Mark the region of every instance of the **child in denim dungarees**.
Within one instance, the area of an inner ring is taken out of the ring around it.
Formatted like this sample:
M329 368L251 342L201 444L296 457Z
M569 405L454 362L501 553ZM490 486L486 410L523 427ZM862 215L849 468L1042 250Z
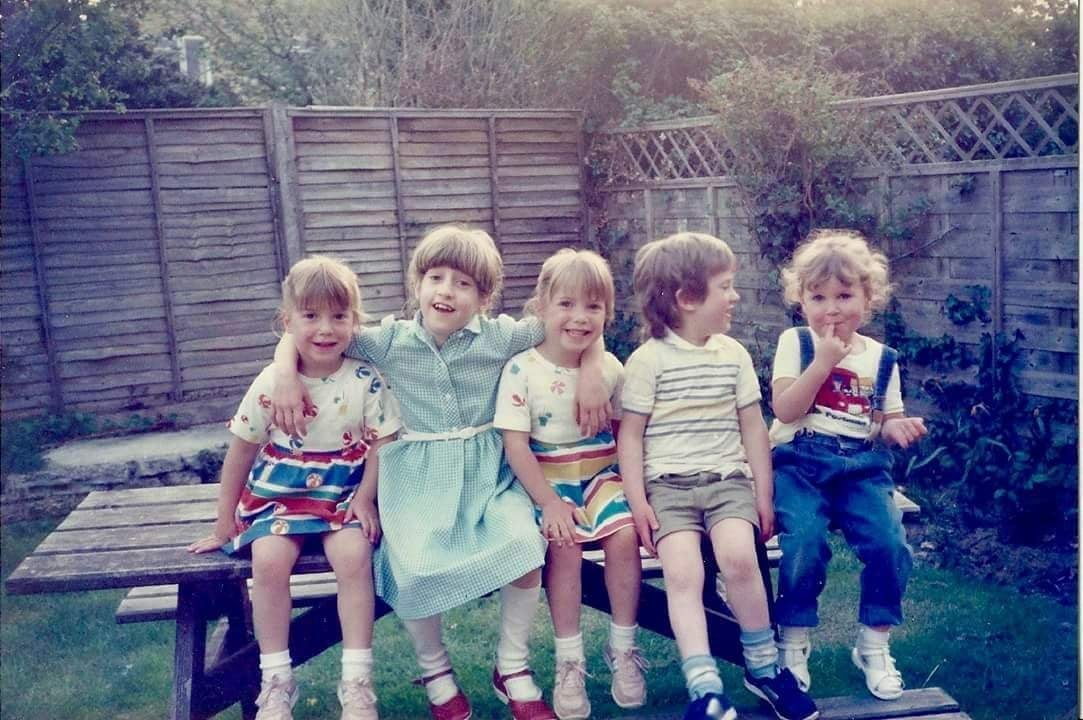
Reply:
M861 626L851 659L863 671L868 689L878 699L896 699L902 694L903 681L889 652L889 629L902 622L901 601L913 562L893 496L892 457L885 443L906 447L927 434L922 418L904 416L896 351L857 332L877 309L884 308L890 291L886 256L872 250L860 235L847 231L820 231L803 243L782 273L785 300L799 306L810 327L790 328L779 337L772 375L774 422L770 431L775 479L775 504L782 553L776 614L782 663L791 670L803 688L809 688L809 628L818 625L817 598L822 591L831 554L825 538L830 525L838 526L863 564L858 620Z

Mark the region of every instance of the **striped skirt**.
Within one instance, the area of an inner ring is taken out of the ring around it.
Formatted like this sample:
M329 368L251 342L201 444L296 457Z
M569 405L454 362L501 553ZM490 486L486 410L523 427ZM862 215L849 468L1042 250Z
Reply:
M236 553L259 537L267 535L298 535L321 534L343 528L346 510L362 478L367 445L360 442L353 446L332 452L299 452L271 443L261 448L240 498L237 509L237 517L243 531L222 549L229 554ZM359 526L358 521L352 521L346 526Z
M618 471L614 438L609 431L603 431L593 437L569 444L549 444L530 439L531 448L541 467L543 474L559 497L583 510L588 524L577 524L576 541L580 543L592 542L610 535L623 527L634 525ZM536 517L540 520L542 511L535 509Z

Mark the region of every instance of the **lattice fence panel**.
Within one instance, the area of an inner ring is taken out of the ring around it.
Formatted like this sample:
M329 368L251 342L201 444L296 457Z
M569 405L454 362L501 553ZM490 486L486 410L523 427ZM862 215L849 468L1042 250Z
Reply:
M841 122L854 113L871 116L871 130L859 140L870 166L901 167L934 163L997 160L1078 154L1079 93L1078 76L1073 74L945 90L849 101L837 104ZM606 186L726 177L735 173L736 159L714 119L707 117L597 133L591 139L591 157Z

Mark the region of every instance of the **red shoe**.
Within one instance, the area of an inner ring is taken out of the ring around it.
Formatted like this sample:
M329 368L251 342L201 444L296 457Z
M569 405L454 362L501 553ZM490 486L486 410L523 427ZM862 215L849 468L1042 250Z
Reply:
M492 682L494 690L498 698L510 708L514 720L559 720L553 711L543 699L524 701L520 701L510 698L506 689L505 681L510 678L533 674L530 670L526 669L506 675L500 675L498 669L494 667Z
M447 701L439 705L429 702L429 709L432 720L469 720L472 715L472 709L468 700L462 690L458 689L457 694ZM433 675L420 678L413 682L423 686L436 679L454 673L450 668Z

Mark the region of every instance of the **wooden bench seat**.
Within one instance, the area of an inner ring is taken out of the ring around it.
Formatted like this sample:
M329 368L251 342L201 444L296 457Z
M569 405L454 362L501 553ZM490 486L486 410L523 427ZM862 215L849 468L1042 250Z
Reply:
M166 620L175 618L177 603L177 585L159 585L133 588L123 599L115 612L116 623L122 624ZM294 607L310 607L323 598L334 596L338 589L332 572L295 575L291 577L291 591ZM662 576L660 561L640 548L644 579ZM916 517L921 508L900 492L895 492L895 501L906 519ZM777 566L781 553L777 534L766 542L767 560L772 567ZM604 566L604 553L599 549L584 551L584 559Z
M970 716L961 710L957 701L939 687L932 687L909 690L905 690L902 697L893 701L878 700L868 695L815 698L822 720L970 720ZM640 714L621 714L621 720L680 720L685 708L675 708L671 710L656 711ZM740 720L775 720L775 714L761 705L755 708L739 708Z

